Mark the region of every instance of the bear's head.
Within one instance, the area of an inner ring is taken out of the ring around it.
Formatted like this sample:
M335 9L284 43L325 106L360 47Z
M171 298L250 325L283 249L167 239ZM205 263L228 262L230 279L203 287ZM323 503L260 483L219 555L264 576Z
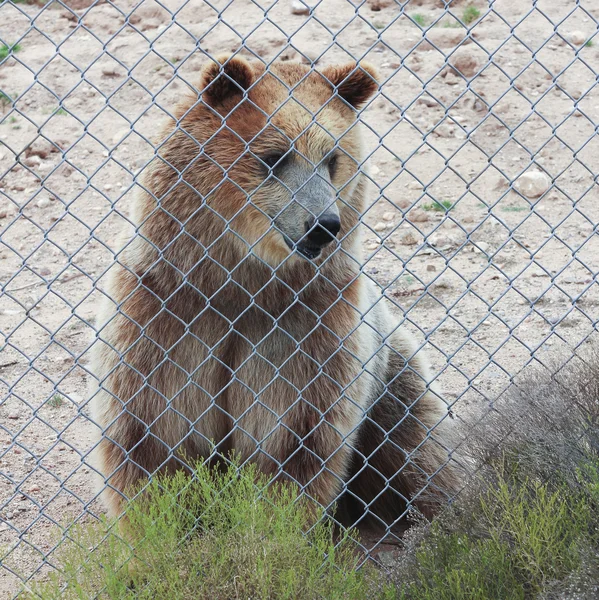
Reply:
M362 141L357 122L357 113L378 88L376 71L364 62L328 67L319 72L303 65L285 62L273 62L266 70L263 64L250 62L239 56L223 56L203 67L200 84L200 96L176 108L177 124L160 153L179 179L197 192L194 203L173 201L163 203L185 227L187 233L204 243L211 243L208 220L218 220L220 228L234 233L234 241L272 266L297 259L324 260L355 228L363 209L361 193L356 193L363 159ZM200 206L208 209L200 219Z

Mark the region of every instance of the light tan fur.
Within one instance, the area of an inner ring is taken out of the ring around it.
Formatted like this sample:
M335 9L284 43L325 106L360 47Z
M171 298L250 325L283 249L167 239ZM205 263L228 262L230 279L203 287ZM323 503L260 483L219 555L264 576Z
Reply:
M332 67L320 74L298 64L274 63L268 69L237 57L225 57L205 67L200 84L201 96L185 99L173 110L175 118L160 133L157 155L144 177L133 207L138 234L125 245L109 275L91 367L100 385L93 391L93 417L103 430L96 457L109 513L120 514L129 487L154 472L181 468L180 450L192 458L218 455L234 450L269 474L288 477L306 487L307 493L329 508L348 481L349 492L340 509L348 516L368 510L392 523L424 486L449 494L456 480L443 447L426 439L446 411L445 403L430 390L426 365L368 278L360 273L362 259L359 220L364 210L364 180L359 170L365 154L355 112L376 89L375 74L369 65ZM289 139L303 156L316 163L338 143L340 155L333 183L340 192L337 201L341 222L340 242L331 244L312 262L290 251L266 214L290 201L282 186L264 186L264 170L255 156L274 148L289 146ZM432 509L431 501L416 497L415 503L429 515ZM386 477L393 484L383 495Z

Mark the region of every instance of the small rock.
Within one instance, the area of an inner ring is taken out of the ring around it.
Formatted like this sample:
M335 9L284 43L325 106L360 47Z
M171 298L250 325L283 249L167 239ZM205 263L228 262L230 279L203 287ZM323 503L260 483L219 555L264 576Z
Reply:
M442 124L437 126L433 132L436 135L443 138L449 138L454 137L455 128L446 124Z
M42 159L46 159L50 153L58 152L58 150L53 144L48 141L44 139L38 139L28 147L25 151L25 156L28 157L33 156L37 156Z
M318 62L319 53L313 50L303 50L301 57L301 62L308 65L315 64Z
M421 184L417 181L412 181L406 186L411 190L422 190L423 188L422 184Z
M378 249L379 245L375 243L371 242L366 245L366 249L370 251L372 251Z
M6 518L7 520L11 520L13 517L14 516L12 512L7 512L6 514Z
M14 411L13 411L8 414L7 418L11 420L17 420L19 419L19 415L18 412Z
M383 220L388 221L393 221L394 219L394 213L390 212L385 212L382 216Z
M412 222L427 222L429 219L429 215L423 210L419 209L415 209L410 212L409 216L409 220Z
M577 30L570 33L568 37L571 43L576 46L581 46L587 42L587 36L582 32Z
M117 144L119 143L129 134L131 130L129 128L118 131L112 138L112 142L113 144Z
M46 197L42 197L36 202L36 206L41 209L47 208L50 204L50 200Z
M435 265L433 264L427 264L426 270L428 271L426 272L436 272L437 269Z
M6 209L0 209L0 219L3 219L7 217L8 215L8 213Z
M474 218L470 215L467 215L462 218L462 222L468 224L470 224L474 222Z
M402 234L400 238L400 244L405 245L414 245L417 243L417 239L415 234L411 231L407 231Z
M467 49L460 49L451 57L451 63L455 69L467 78L471 78L479 72L480 66L478 59Z
M22 162L25 166L32 168L38 167L41 163L41 159L37 156L30 156L28 157L23 159Z
M529 171L518 178L516 185L516 189L526 197L529 198L536 198L540 196L548 190L551 184L548 176L544 173L537 171Z
M583 94L581 90L577 88L570 92L571 97L577 100L581 98Z
M373 164L370 168L370 174L373 176L377 176L380 172L380 170L374 165Z
M509 181L503 176L499 176L496 181L495 185L493 186L493 190L498 191L503 191L509 188Z
M490 249L490 244L487 243L483 241L477 242L477 244L479 249L483 252L488 253Z
M305 4L299 0L292 0L291 5L291 13L295 15L310 15L310 7Z
M105 184L104 186L104 190L109 191L111 190L113 186L110 184Z
M40 275L44 277L46 277L50 275L51 274L51 270L47 267L42 267L39 272Z
M453 240L449 237L441 233L437 233L439 234L434 234L428 238L428 242L431 246L436 247L445 247L451 245Z
M450 85L457 85L460 81L460 80L453 72L449 72L444 78L444 80L445 84Z
M37 485L32 485L28 490L28 492L32 493L34 492L38 492L40 491L40 487Z
M432 97L428 95L423 95L418 99L417 103L431 108L439 106L439 104L437 100L436 100Z
M394 4L393 0L368 0L368 3L372 11L377 12Z
M387 224L386 224L382 222L379 222L375 224L373 228L375 232L380 232L384 231L387 227Z

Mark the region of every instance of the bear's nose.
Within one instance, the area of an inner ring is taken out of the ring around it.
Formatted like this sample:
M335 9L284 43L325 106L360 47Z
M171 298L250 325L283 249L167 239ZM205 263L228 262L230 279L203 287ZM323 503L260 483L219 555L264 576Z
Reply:
M307 233L304 239L310 244L318 246L323 246L333 241L341 229L341 225L339 217L334 214L325 214L320 216L317 221L313 216L306 222L306 229Z

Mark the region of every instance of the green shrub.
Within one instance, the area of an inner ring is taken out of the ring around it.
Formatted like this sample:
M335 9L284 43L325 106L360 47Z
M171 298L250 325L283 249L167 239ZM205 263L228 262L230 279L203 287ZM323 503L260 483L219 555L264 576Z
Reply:
M143 494L130 504L127 514L126 541L117 523L103 522L80 527L72 532L61 553L60 571L28 597L46 600L66 600L96 597L110 599L223 599L335 599L392 598L393 591L379 580L372 567L357 568L363 560L350 531L337 536L319 508L300 497L296 487L271 483L252 466L241 469L235 463L223 470L211 469L198 463L193 477L181 472L171 477L156 477Z
M599 354L595 351L572 358L559 368L549 363L546 375L530 370L494 404L495 410L483 419L484 425L468 428L465 455L477 460L477 474L453 505L429 526L420 526L408 535L408 546L393 577L397 581L399 598L407 600L434 600L589 599L599 596Z
M473 5L468 5L464 10L462 16L462 22L468 25L475 21L479 19L481 14L479 10Z

